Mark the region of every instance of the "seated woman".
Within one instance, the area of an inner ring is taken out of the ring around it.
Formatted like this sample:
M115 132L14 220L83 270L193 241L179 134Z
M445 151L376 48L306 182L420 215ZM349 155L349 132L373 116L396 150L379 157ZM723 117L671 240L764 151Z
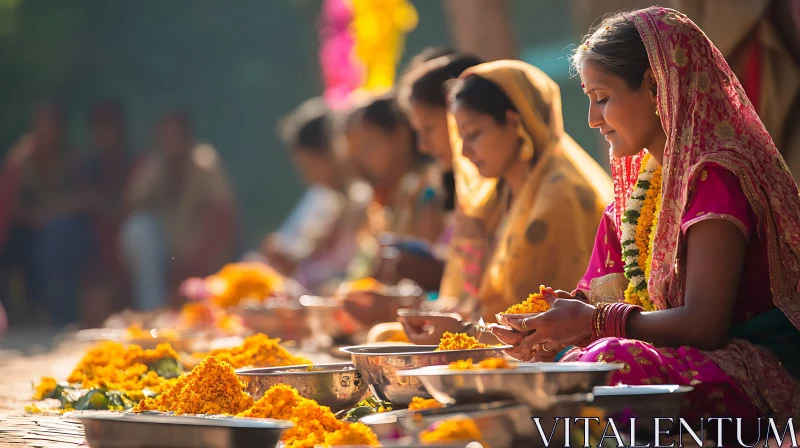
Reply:
M458 207L451 242L451 251L440 292L441 300L453 298L465 305L465 320L474 322L479 317L494 322L494 315L538 290L538 285L555 280L580 279L591 254L595 223L602 217L604 201L613 197L610 178L595 161L563 131L559 90L556 84L538 69L518 61L498 61L472 67L463 72L449 93L450 122ZM402 318L409 337L415 344L436 342L444 331L464 331L472 326L451 317L429 318Z
M282 273L295 279L313 294L330 295L339 283L346 278L347 268L357 249L355 238L363 221L370 188L362 182L356 182L342 157L334 151L333 130L334 119L333 112L325 104L322 98L318 97L305 102L293 111L280 125L282 138L290 149L294 162L310 189L304 200L287 220L280 232L268 236L262 246L262 251L270 265L279 269Z
M591 264L574 293L548 291L551 310L534 316L520 316L510 321L515 331L496 328L493 333L502 341L516 345L509 353L521 359L550 360L565 347L576 344L561 360L622 363L623 367L612 376L612 383L693 385L683 417L740 417L755 425L757 417L796 418L800 415L799 357L800 329L800 199L797 185L728 64L701 30L682 14L669 9L653 7L607 18L576 51L572 60L590 100L589 126L599 129L611 146L616 201L607 208L596 238Z

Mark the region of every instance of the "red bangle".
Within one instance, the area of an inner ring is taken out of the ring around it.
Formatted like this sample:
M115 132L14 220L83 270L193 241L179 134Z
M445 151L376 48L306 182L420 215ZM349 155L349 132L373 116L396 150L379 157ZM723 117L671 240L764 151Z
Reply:
M627 329L626 325L629 317L632 312L637 309L642 310L641 306L628 306L625 311L622 317L622 323L620 337L622 338L626 337Z

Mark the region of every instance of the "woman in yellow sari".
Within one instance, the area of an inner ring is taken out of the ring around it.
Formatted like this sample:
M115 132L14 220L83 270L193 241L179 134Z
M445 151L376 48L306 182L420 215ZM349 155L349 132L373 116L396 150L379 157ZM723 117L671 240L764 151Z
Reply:
M416 343L430 343L438 339L444 331L474 331L471 323L481 318L494 322L494 315L523 300L541 285L553 281L578 281L582 276L591 254L597 225L607 202L614 196L610 177L563 129L560 93L558 85L538 69L524 62L506 60L481 64L464 71L450 89L448 113L456 183L457 209L449 258L440 290L440 300L453 299L469 311L461 312L464 320L450 317L401 318L409 338Z

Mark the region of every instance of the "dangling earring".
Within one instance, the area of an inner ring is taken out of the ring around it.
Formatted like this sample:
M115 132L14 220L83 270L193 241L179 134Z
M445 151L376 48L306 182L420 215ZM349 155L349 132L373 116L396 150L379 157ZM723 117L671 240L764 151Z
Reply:
M528 162L533 158L534 154L534 149L533 144L528 134L525 130L523 125L519 123L517 131L521 144L519 158L521 161Z
M660 117L660 112L659 114L658 106L656 106L655 113L656 116Z

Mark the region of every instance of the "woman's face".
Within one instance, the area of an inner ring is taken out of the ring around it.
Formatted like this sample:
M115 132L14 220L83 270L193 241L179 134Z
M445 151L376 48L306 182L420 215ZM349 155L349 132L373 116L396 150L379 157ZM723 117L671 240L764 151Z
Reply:
M452 169L452 152L450 144L446 108L435 106L430 106L413 100L410 105L409 116L412 126L417 133L419 140L419 147L422 152L435 158L437 162L444 170L448 170Z
M347 133L349 152L349 157L363 175L375 186L395 177L395 172L400 165L405 165L403 159L411 157L410 140L410 130L406 129L406 133L402 127L392 131L388 131L365 121L362 121L350 127Z
M612 155L617 158L635 155L645 148L651 151L663 151L666 138L660 119L656 114L657 99L654 93L649 68L639 89L631 89L624 79L601 68L593 61L583 61L581 65L581 77L584 88L590 100L588 119L589 127L598 129L610 144Z
M476 166L481 176L488 178L501 178L519 158L520 141L517 130L520 120L518 114L510 110L507 110L505 123L499 123L495 118L488 114L476 111L456 101L452 109L463 144L462 153Z

